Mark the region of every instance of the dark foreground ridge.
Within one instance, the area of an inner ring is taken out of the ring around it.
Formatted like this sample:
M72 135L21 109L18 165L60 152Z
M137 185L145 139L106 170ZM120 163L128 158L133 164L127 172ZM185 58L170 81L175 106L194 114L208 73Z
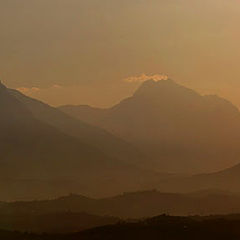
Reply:
M139 240L143 239L180 240L198 240L202 239L209 240L217 239L224 240L236 240L240 238L240 218L232 216L222 217L172 217L164 215L137 222L124 222L113 225L105 226L77 233L70 234L54 235L44 234L38 235L26 233L1 231L0 234L0 239L9 240L91 240L95 240L106 239L110 240L135 239Z

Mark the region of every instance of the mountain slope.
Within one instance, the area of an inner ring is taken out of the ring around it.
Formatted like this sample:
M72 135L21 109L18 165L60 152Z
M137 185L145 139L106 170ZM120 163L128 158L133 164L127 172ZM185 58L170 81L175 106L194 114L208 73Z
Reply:
M19 100L33 115L37 119L50 125L54 127L68 135L76 137L82 141L97 148L103 152L110 157L118 159L122 162L135 164L140 163L144 160L145 156L138 150L130 144L108 132L98 127L93 126L86 123L70 116L57 109L35 99L30 98L15 90L10 90L9 88L9 93Z
M206 174L199 174L191 176L186 177L166 178L163 181L159 182L158 188L162 191L185 192L195 191L199 191L207 189L220 189L223 191L229 191L239 193L240 191L240 164L239 164L231 168L226 169L222 171Z
M131 165L123 164L119 160L108 156L97 148L82 141L79 138L68 135L47 123L39 120L34 115L25 105L14 97L4 85L0 84L0 149L1 155L0 162L1 166L0 171L0 188L1 186L0 199L12 200L16 199L35 198L60 195L72 191L82 191L87 194L93 194L100 195L117 193L125 188L130 189L140 188L143 182L147 184L151 181L155 174L143 171ZM142 175L142 182L137 179Z
M115 106L109 109L100 110L83 106L63 106L59 109L69 114L92 124L99 126L128 141L142 151L150 158L146 164L163 171L198 173L203 172L211 172L230 167L239 162L240 152L240 113L236 107L224 99L214 96L203 96L192 90L178 84L171 80L163 80L157 82L150 80L143 83L133 96L126 99Z

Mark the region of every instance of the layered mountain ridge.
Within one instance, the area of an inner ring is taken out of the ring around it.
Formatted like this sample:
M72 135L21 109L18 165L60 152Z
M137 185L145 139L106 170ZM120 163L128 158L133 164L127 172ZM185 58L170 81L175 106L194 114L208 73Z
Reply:
M155 177L155 173L143 170L135 166L130 160L135 153L129 145L125 144L122 140L115 137L105 131L89 125L78 120L70 117L58 110L36 100L31 99L15 91L7 89L2 83L0 86L0 150L1 154L0 185L1 188L0 199L12 200L13 199L44 198L48 196L56 196L68 193L72 191L96 195L100 194L113 194L126 189L140 189L142 184L150 184ZM129 152L129 161L123 157L114 157L113 150L111 153L111 148L118 148L127 156ZM135 161L138 155L136 150ZM142 180L138 180L141 176Z
M239 145L240 135L240 111L232 104L226 100L214 95L202 96L195 91L180 85L171 80L164 80L160 81L148 80L142 84L132 97L125 99L110 109L103 109L103 110L78 106L65 106L59 107L62 111L89 123L103 128L107 130L129 142L148 156L153 168L163 171L196 173L218 171L233 165L239 163L240 151Z
M57 109L37 100L28 97L15 90L7 89L4 85L0 84L0 128L1 172L0 183L1 190L0 199L5 200L37 199L63 195L71 192L75 192L96 197L114 195L124 191L131 191L155 188L165 192L185 192L209 189L217 189L239 192L240 171L239 158L240 114L237 108L228 101L217 96L203 96L192 90L168 80L159 82L147 81L139 88L133 96L126 99L110 109L96 109L86 106L68 106ZM206 173L193 175L195 172ZM191 173L186 176L182 173ZM173 172L181 174L168 174Z

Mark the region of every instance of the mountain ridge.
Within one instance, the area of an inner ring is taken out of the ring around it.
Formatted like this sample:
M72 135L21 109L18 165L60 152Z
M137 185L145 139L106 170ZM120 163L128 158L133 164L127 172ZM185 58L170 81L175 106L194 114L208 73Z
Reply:
M78 213L87 212L85 213L101 216L112 216L124 219L132 219L150 217L162 214L180 215L184 216L193 215L229 214L240 211L240 195L235 193L226 192L219 190L209 190L185 193L162 192L155 190L148 190L150 191L128 192L108 198L91 198L76 194L72 194L59 198L39 201L19 202L5 202L0 205L0 215L8 215L14 213L17 215L27 215L33 213L36 215L43 215L67 212Z
M99 148L85 140L69 134L61 130L59 124L66 124L68 126L76 124L83 133L87 129L87 133L93 131L96 137L99 133L99 143L101 139L99 132L106 136L112 136L103 130L97 130L97 135L94 131L98 128L92 127L88 128L89 124L82 124L78 125L79 121L68 117L61 118L64 114L46 105L35 100L37 104L32 106L36 107L34 112L26 103L20 101L14 96L12 91L1 85L0 96L0 128L1 132L0 137L1 164L0 175L0 186L1 188L0 199L17 199L40 198L48 196L57 196L72 190L79 191L90 194L107 194L116 193L123 190L123 188L131 189L140 188L146 184L152 184L153 179L156 177L156 173L144 170L131 163L125 163L105 153ZM39 116L47 110L49 110L49 114L40 118ZM39 111L39 104L43 107L43 111ZM138 180L141 175L143 180ZM90 135L89 140L94 135ZM24 97L25 100L30 98Z
M59 107L59 109L72 116L92 124L103 128L124 139L145 153L150 160L152 167L159 170L170 172L186 172L191 173L212 172L221 170L235 165L239 163L238 156L240 157L239 145L240 133L240 112L233 104L228 101L217 96L210 95L202 96L193 90L176 83L172 80L162 80L160 81L148 80L141 85L132 96L123 100L118 104L108 109L101 110L92 108L82 111L82 107L73 106Z
M26 96L18 91L9 88L9 92L27 107L32 114L38 119L60 130L64 133L78 138L82 141L86 142L91 145L97 148L101 151L113 158L117 158L121 161L130 164L135 164L142 161L140 160L145 157L143 153L132 146L120 138L99 127L86 123L78 119L76 119L51 106L40 101Z

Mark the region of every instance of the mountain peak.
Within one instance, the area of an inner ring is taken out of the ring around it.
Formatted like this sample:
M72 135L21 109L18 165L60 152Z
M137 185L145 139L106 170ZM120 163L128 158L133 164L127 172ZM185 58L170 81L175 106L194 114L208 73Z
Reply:
M172 88L178 86L178 87L181 86L177 84L177 83L170 79L164 80L160 80L158 81L151 79L142 83L142 85L140 86L136 92L136 94L140 93L144 93L148 91L153 91L157 89L161 89Z
M167 85L172 84L177 85L177 83L173 81L174 80L167 78L169 79L163 80L157 80L157 81L153 79L150 79L143 82L141 86L146 86L144 87L148 86L152 86Z
M166 79L168 80L159 80L161 81L149 80L145 81L137 90L134 95L135 96L155 97L162 96L175 97L179 96L178 97L195 96L201 96L193 90L183 86L177 83L171 79Z

